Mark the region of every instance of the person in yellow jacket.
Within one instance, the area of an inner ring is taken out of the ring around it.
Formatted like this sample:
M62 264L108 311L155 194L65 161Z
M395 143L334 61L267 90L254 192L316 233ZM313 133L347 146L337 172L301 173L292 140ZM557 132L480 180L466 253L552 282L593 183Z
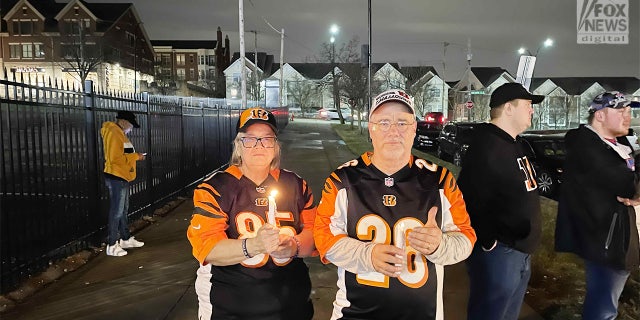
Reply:
M130 182L136 178L136 162L145 159L145 153L137 153L126 135L133 129L140 127L134 114L129 111L118 111L115 122L109 121L102 124L101 133L105 160L104 171L104 179L109 192L109 214L107 247L106 254L110 256L124 256L128 252L123 249L142 247L144 243L135 239L129 232L127 215L129 204Z

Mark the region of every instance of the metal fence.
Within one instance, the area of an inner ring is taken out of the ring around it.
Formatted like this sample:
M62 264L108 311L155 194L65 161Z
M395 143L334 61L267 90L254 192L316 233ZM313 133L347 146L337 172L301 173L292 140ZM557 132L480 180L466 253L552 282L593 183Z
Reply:
M146 94L128 95L109 92L94 92L90 80L83 90L57 83L41 86L0 79L0 125L2 148L0 175L0 294L8 292L30 275L44 270L50 262L93 246L99 246L105 240L108 211L108 195L102 176L104 160L99 130L104 121L114 121L117 110L129 110L136 114L141 127L132 131L129 137L138 152L148 152L146 160L138 162L137 178L131 185L129 216L131 221L151 212L163 200L192 186L208 174L226 164L230 156L231 145L240 111L239 106L224 99L152 96ZM280 127L285 126L288 118L286 110L274 110Z

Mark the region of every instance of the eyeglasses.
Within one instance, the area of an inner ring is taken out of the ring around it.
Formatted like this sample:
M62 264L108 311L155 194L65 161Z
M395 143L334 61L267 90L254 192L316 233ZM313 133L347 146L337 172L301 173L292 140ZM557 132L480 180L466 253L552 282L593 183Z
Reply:
M413 122L399 121L395 123L393 123L387 120L382 120L378 122L370 122L373 124L382 131L385 132L389 131L391 127L395 125L397 128L399 132L404 132L415 123Z
M255 137L241 137L240 140L244 148L254 148L258 145L259 140L263 148L274 148L276 143L277 139L276 137L263 137L259 138Z

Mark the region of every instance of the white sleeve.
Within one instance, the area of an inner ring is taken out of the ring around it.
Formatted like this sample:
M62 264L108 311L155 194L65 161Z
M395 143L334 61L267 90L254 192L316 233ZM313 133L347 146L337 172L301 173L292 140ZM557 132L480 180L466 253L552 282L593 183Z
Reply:
M343 237L334 244L326 253L326 258L335 265L355 274L361 274L375 271L371 258L373 247L378 243L368 242L364 242L348 237Z
M457 263L467 258L471 253L473 246L467 236L459 232L448 232L442 234L442 239L440 245L437 250L430 255L425 256L427 259L436 264L443 265L449 265Z

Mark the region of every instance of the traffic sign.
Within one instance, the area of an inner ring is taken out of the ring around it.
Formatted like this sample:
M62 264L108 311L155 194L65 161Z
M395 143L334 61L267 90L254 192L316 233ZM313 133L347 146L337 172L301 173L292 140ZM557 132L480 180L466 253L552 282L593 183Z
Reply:
M465 104L468 109L469 109L473 108L474 104L473 101L467 101L466 104Z

